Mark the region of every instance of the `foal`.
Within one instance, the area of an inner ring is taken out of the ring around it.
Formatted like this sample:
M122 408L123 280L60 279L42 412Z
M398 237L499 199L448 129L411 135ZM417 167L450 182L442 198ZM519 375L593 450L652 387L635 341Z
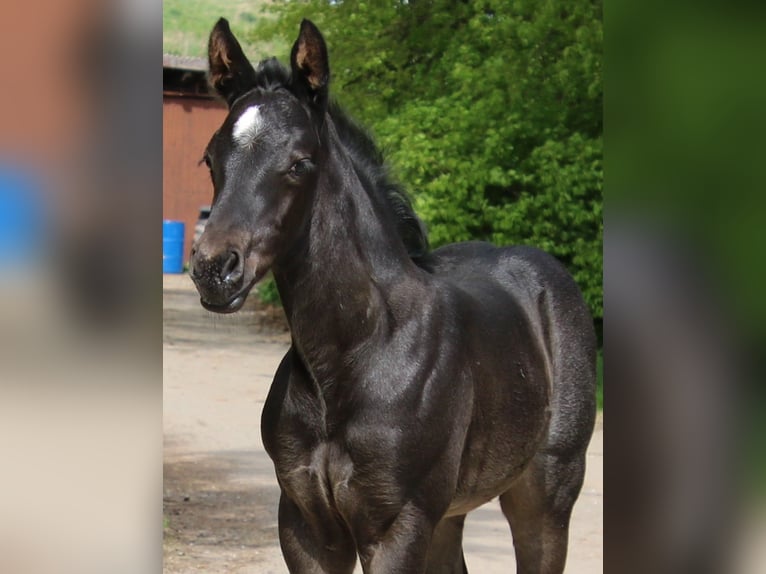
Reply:
M262 416L262 440L274 463L280 489L279 534L285 560L292 573L351 573L358 555L365 573L463 573L462 528L468 512L497 496L512 529L518 573L562 573L565 564L570 513L582 485L586 452L595 417L595 339L591 319L575 282L554 258L528 246L500 248L477 242L450 245L429 253L422 228L407 201L387 179L383 162L371 141L328 98L329 69L326 45L316 26L304 20L291 54L289 71L270 59L253 68L222 18L210 34L210 81L229 106L229 115L204 152L214 186L213 208L205 231L192 250L191 273L205 308L222 314L238 311L253 285L272 269L291 330L292 345L277 370Z

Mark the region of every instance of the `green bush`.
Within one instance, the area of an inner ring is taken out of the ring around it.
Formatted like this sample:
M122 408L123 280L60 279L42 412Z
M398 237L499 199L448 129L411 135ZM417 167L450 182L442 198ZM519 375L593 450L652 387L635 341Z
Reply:
M563 260L578 282L595 317L602 318L602 86L601 79L602 11L600 2L561 0L507 0L476 3L447 1L370 3L353 1L335 2L315 0L304 2L275 1L268 9L277 17L265 20L252 33L261 41L279 38L286 51L302 17L311 17L323 32L329 45L334 94L361 123L370 127L394 166L394 173L413 195L416 209L427 224L433 246L469 239L485 239L500 244L527 244L539 246Z
M280 297L273 276L270 275L257 285L257 293L260 301L267 305L277 306L281 305Z

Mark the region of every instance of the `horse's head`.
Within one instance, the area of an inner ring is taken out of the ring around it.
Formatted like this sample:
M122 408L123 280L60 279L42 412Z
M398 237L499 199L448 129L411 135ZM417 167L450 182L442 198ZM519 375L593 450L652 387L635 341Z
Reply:
M192 248L190 272L200 294L203 306L209 310L222 313L235 312L240 308L253 285L265 275L278 257L289 249L305 226L317 179L321 129L326 108L329 73L326 47L322 36L313 24L305 20L292 50L290 74L273 60L264 62L256 69L250 64L225 20L221 18L211 33L209 44L210 81L216 90L228 103L229 114L206 148L204 158L210 170L214 191L211 213L204 232Z

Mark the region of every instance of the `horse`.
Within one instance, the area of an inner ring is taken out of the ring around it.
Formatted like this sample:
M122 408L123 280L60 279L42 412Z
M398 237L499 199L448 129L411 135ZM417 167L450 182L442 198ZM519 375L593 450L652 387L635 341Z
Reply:
M497 497L511 528L518 573L562 573L566 558L570 515L583 483L586 451L594 427L596 341L592 320L575 281L556 259L533 246L498 247L482 242L457 243L430 250L424 228L402 189L394 183L373 140L329 96L330 72L326 42L314 23L304 19L291 52L289 69L270 58L253 67L223 17L211 31L208 49L210 83L228 107L228 115L204 151L213 186L212 210L204 232L192 249L189 269L204 308L220 314L239 311L252 287L271 270L288 320L292 344L278 367L262 412L261 435L279 484L278 531L283 556L291 573L351 574L358 558L365 573L467 573L461 544L466 513Z

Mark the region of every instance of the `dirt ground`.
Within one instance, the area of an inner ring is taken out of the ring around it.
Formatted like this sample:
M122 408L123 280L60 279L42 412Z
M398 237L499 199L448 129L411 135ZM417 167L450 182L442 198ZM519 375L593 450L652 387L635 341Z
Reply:
M283 574L287 572L278 547L276 509L279 494L273 468L260 440L260 415L274 371L287 348L289 337L280 311L258 310L250 303L235 316L217 316L202 310L192 283L187 275L165 275L163 288L164 432L164 574L203 572L250 574ZM602 571L603 539L603 426L600 418L588 454L588 467L583 490L573 512L567 573L590 574ZM469 571L490 574L512 571L513 549L510 532L495 500L471 513L467 519L464 546Z

